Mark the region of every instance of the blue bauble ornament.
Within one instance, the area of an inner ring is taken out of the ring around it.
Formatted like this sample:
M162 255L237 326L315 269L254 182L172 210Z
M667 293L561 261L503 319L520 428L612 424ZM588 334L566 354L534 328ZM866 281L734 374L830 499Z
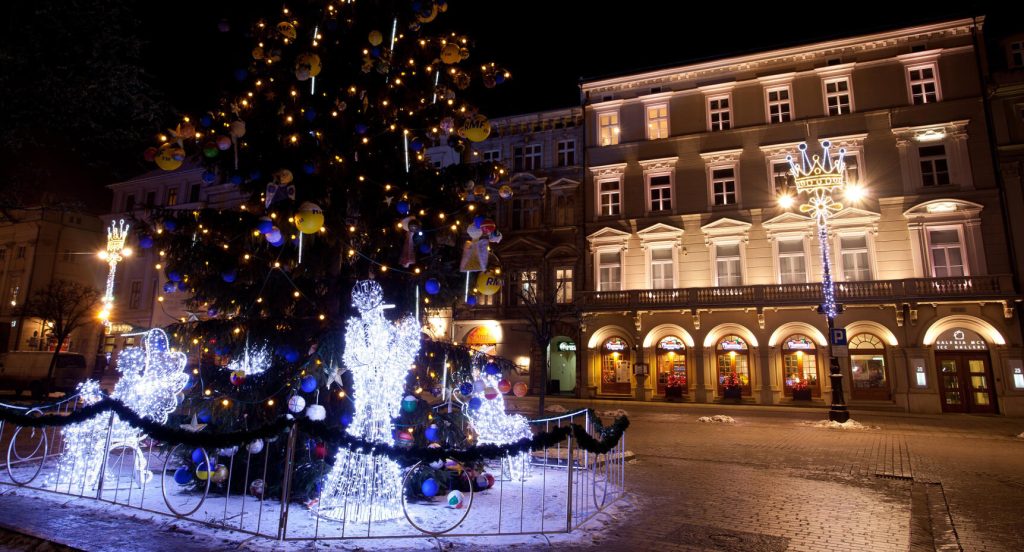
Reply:
M192 470L185 466L181 466L176 470L174 474L174 481L180 485L185 485L190 483L193 479Z
M282 236L282 238L276 241L271 241L269 242L271 246L276 247L281 247L285 242L285 240Z
M499 73L495 75L495 83L498 84L502 84L505 80L505 78L504 73L499 72Z
M236 280L237 276L237 270L232 269L227 271L226 271L221 274L223 281L228 283L232 283Z
M299 361L299 353L293 349L290 349L285 352L284 357L287 362L293 363Z
M472 295L468 297L466 301L467 305L471 306L475 306L477 303L477 297L473 295Z
M426 292L432 295L436 294L441 290L441 285L439 281L435 278L431 278L426 281L424 288L425 287Z
M305 174L310 175L314 174L316 171L316 165L311 162L307 162L303 164L303 170Z
M195 379L190 376L186 381L184 388L186 390L191 389L195 384Z
M459 385L459 390L462 395L467 396L471 394L473 390L473 385L469 382L464 382Z
M209 423L212 418L211 411L204 409L197 414L197 418L199 422L204 423Z
M259 232L263 234L269 233L273 228L273 220L268 217L261 217L257 223L256 227Z
M395 205L397 209L400 214L405 215L409 213L410 207L409 201L401 200Z
M305 117L307 121L313 121L316 117L317 114L315 110L307 108L304 114L304 118Z
M420 253L423 254L428 254L431 252L432 248L431 244L426 242L424 242L419 244L418 248Z
M187 291L187 284L183 281L179 282L178 282L176 287L178 291Z
M153 247L154 243L153 238L149 236L142 236L139 241L139 246L143 249L148 249Z
M250 171L249 176L248 175L249 180L256 180L260 179L261 175L261 172L257 170L254 170Z
M227 346L222 345L218 345L214 350L216 354L220 356L224 356L228 354L230 352L230 348Z
M303 392L310 393L316 390L318 383L315 377L311 375L306 375L301 381L301 388Z
M206 114L201 116L199 120L201 127L211 127L213 120L211 115Z
M163 291L166 293L172 293L176 291L176 284L173 282L168 281L164 283L163 287Z
M201 177L203 182L207 184L213 184L216 180L216 173L212 171L207 170L202 173Z
M428 497L432 497L436 495L439 489L437 482L432 478L427 478L421 485L421 491L424 496ZM191 477L191 473L187 474Z
M202 448L197 448L192 451L191 455L192 463L199 464L205 461L204 452Z
M410 149L415 152L420 152L424 147L424 143L418 138L413 138L409 144Z
M370 51L371 56L375 58L379 58L381 54L381 48L379 47L373 47Z
M469 402L469 408L475 411L480 409L482 403L481 399L477 397L473 397Z
M241 82L245 80L248 76L248 70L241 68L234 70L234 76L237 81Z
M230 177L229 182L233 185L237 186L243 184L244 180L242 176L238 174L235 174Z
M173 231L176 230L177 226L177 222L173 219L166 219L163 224L165 229L169 231Z
M171 271L167 273L167 275L169 280L176 283L181 281L183 279L182 278L179 272L175 271Z
M348 413L343 413L340 418L340 421L343 426L347 426L351 424L352 422L352 415Z
M492 375L492 376L500 374L500 368L495 362L491 361L485 365L485 371L488 375Z
M218 309L212 307L208 309L207 314L210 317L216 317L219 312Z
M365 134L368 130L368 126L364 124L360 123L359 123L354 126L355 131L359 134Z
M425 438L429 441L437 441L439 437L439 430L436 425L432 425L427 427L424 433Z
M485 220L485 217L479 215L475 217L474 216L474 221L473 223L478 229Z

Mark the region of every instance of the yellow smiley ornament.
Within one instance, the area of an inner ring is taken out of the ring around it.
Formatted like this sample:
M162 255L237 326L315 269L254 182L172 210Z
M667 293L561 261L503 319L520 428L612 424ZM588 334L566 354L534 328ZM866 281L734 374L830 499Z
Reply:
M473 142L480 142L487 139L491 131L491 126L489 120L481 114L477 114L471 119L465 122L459 131L460 136L464 137Z
M303 234L313 234L318 233L324 222L324 216L320 207L313 203L309 202L304 202L299 208L295 216L295 225Z
M158 167L166 171L172 171L178 168L182 165L185 158L185 154L184 149L176 144L169 143L165 143L158 150L154 160Z
M321 61L318 55L310 53L300 54L296 59L295 74L298 80L303 81L308 80L309 78L318 76L322 69Z

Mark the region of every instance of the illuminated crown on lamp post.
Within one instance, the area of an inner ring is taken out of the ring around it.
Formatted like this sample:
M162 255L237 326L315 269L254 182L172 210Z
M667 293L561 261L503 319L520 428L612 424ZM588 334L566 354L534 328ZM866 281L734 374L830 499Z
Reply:
M825 140L822 144L822 156L815 155L812 157L808 156L806 143L801 143L799 147L802 159L802 166L798 166L790 155L785 158L790 165L797 192L820 190L829 190L843 187L845 183L845 149L841 148L838 151L838 157L833 161L829 153L831 143Z
M110 228L108 228L107 253L111 255L118 253L124 248L125 241L128 235L129 225L122 219L116 222L112 222Z

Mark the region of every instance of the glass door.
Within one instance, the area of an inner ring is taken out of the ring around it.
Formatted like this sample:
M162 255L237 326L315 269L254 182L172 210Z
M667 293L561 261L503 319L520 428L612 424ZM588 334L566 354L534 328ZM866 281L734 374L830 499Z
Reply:
M968 408L972 412L982 412L995 413L995 405L994 389L991 382L992 377L988 368L988 363L984 357L965 358L969 376L970 403Z
M936 359L939 369L939 381L943 412L966 412L964 389L962 382L962 368L959 356L942 356L936 355Z
M997 411L992 375L988 360L984 355L972 354L946 354L936 354L939 371L939 380L944 412L993 413Z

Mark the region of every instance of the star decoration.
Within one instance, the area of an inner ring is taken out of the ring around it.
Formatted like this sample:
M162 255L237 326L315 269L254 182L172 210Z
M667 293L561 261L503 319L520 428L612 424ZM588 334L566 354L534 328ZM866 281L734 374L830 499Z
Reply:
M181 424L181 428L194 433L200 431L205 428L207 424L202 424L198 423L196 414L193 414L192 418L191 423L187 424Z
M390 206L394 198L393 196L385 196L384 203Z

